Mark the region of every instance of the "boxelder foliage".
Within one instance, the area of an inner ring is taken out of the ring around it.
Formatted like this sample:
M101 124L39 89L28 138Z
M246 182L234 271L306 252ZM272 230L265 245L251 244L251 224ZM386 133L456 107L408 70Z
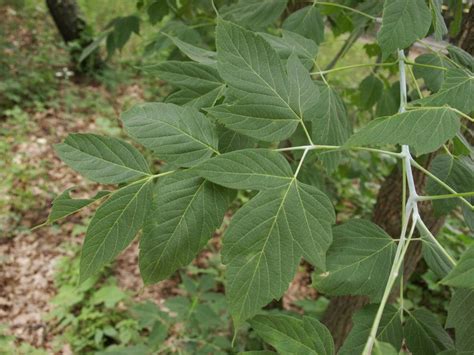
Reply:
M444 214L461 205L467 225L473 226L474 215L471 200L474 188L473 150L462 135L474 109L472 56L450 45L447 55L435 51L421 55L413 62L406 59L404 50L431 33L439 40L446 32L439 0L392 0L365 2L353 10L355 31L381 19L377 40L384 62L375 65L398 68L398 83L391 87L372 74L361 83L361 107L371 109L376 102L378 117L353 133L343 101L326 79L315 63L318 47L324 36L324 21L318 7L322 5L352 10L340 4L315 2L291 14L282 24L280 35L258 32L276 21L287 6L286 1L241 1L221 9L216 17L215 52L169 37L190 60L168 61L144 68L179 89L161 102L139 104L120 116L127 134L167 164L161 171L154 171L136 148L119 139L91 134L72 134L55 148L63 161L80 174L99 183L120 185L115 191L104 191L90 199L71 199L68 189L54 201L48 222L54 222L90 204L101 202L89 225L83 247L80 269L81 281L86 279L125 249L141 229L139 263L144 283L158 283L192 261L222 222L224 214L240 189L258 192L235 213L223 237L222 262L226 267L226 298L236 328L248 321L260 336L281 353L334 354L331 333L314 318L261 313L261 308L284 294L302 258L315 267L314 286L325 295L366 295L372 303L354 316L354 329L339 353L398 353L403 344L414 354L474 352L471 332L474 325L474 250L471 246L459 260L454 260L429 231L418 212L418 202L432 199L436 211ZM405 185L401 236L391 236L368 220L354 219L336 226L335 211L329 198L318 188L299 179L312 160L317 159L330 171L337 167L345 150L364 150L396 157L402 166ZM420 232L426 263L453 291L445 327L426 309L406 312L402 299L395 305L386 305L416 228ZM429 177L428 196L417 193L411 171L421 168ZM417 79L422 79L427 90L417 88L420 98L407 103L407 77L414 75ZM429 172L413 158L440 150ZM399 150L381 150L373 146L398 146ZM455 343L444 328L455 328Z

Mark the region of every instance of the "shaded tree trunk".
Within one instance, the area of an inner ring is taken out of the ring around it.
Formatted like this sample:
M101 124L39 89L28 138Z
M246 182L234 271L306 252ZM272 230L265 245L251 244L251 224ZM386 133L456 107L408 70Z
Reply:
M80 64L78 60L84 48L86 48L92 41L92 36L87 33L87 25L81 13L76 0L45 0L50 13L63 39L67 44L76 43L77 45L71 47L71 59L77 72L85 72L99 69L103 64L100 58L99 52L97 50L93 53Z

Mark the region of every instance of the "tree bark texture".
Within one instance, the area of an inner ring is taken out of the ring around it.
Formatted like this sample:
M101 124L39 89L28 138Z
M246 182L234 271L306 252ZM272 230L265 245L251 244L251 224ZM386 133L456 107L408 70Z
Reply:
M77 42L78 46L73 46L70 53L71 55L71 59L75 68L76 72L83 72L96 70L102 67L103 63L97 50L90 55L81 63L77 61L83 49L87 47L92 41L92 37L87 34L87 25L81 13L76 0L46 0L47 6L55 24L59 31L63 39L67 43Z

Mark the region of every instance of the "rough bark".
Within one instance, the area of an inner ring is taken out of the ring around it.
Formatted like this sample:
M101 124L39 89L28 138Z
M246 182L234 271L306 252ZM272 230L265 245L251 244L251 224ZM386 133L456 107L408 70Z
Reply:
M66 44L74 42L78 44L77 46L71 46L71 58L76 72L84 72L99 69L103 63L100 58L98 50L93 53L81 63L77 61L83 49L87 47L92 41L92 37L86 34L87 25L81 13L76 0L46 0L47 6L57 28Z

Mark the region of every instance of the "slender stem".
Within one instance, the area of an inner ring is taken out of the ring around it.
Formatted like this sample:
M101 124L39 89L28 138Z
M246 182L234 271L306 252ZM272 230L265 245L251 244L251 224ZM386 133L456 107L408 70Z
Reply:
M353 8L340 4L328 2L324 2L316 0L315 0L313 4L313 6L317 5L330 6L342 8L353 12L368 18L374 21L378 21L377 17L375 17L371 15Z
M382 318L383 312L394 284L399 274L399 270L402 263L411 237L416 225L416 219L419 215L416 199L418 197L410 164L412 159L410 153L409 147L403 144L402 151L404 170L408 186L409 196L406 206L404 216L402 216L402 226L400 235L400 239L386 286L379 306L368 338L363 351L363 355L370 355L376 338L380 322ZM407 104L407 90L406 81L405 58L403 50L398 50L400 88L400 105L399 112L403 113ZM412 226L407 240L406 235L410 215L412 220Z
M424 196L420 196L418 197L418 201L424 201L435 200L446 199L464 197L469 197L474 196L474 192L465 192L463 193L444 194L440 195Z
M315 66L317 70L323 81L326 85L327 86L329 87L329 84L323 72L317 63L316 60L313 60L314 68Z
M443 108L448 109L456 113L472 122L474 122L474 118L472 118L468 115L457 109L449 106L447 105L443 105L445 106L417 106L407 107L407 109L411 111L422 110L439 109Z
M420 233L423 233L428 236L433 244L435 244L439 250L443 253L453 266L455 266L456 262L452 257L438 241L433 235L421 218L418 218L417 223L418 228L420 231Z
M348 70L356 68L369 67L381 67L392 66L396 64L397 64L397 62L393 62L391 63L365 63L346 66L336 68L332 69L315 72L310 73L313 75L319 75L331 73L341 71Z
M312 141L311 136L305 124L304 123L304 122L301 118L300 123L310 144L313 145L314 145Z
M447 71L447 68L433 65L420 63L410 61L406 60L405 59L405 63L409 65L415 66L428 68L440 70L445 71Z
M299 173L300 170L303 164L305 158L310 149L308 148L306 149L305 149L300 160L300 161L294 174L294 178L296 178Z
M275 151L282 151L305 150L338 150L342 151L345 150L366 151L393 156L398 158L402 158L403 154L396 152L388 151L379 149L364 147L346 147L342 146L324 145L303 145L305 146L300 146L280 148L275 149Z
M417 80L411 67L409 65L407 68L410 75L410 77L413 82L418 94L421 100L423 97L423 95L419 86Z
M457 192L443 181L429 171L419 164L413 159L412 158L411 165L423 172L440 185L453 194L458 194L458 192ZM474 210L474 206L469 203L466 199L462 197L458 197L460 200L472 210Z

